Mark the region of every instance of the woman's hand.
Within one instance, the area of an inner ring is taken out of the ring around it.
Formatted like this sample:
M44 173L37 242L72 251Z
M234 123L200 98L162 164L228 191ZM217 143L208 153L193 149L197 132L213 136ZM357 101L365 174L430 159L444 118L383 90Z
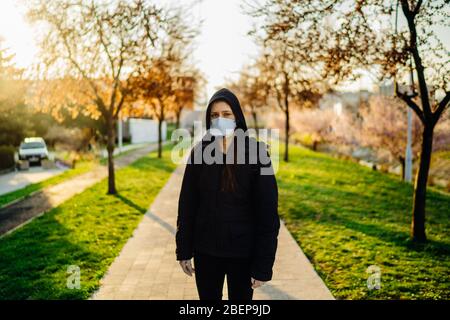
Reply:
M180 262L179 262L183 270L187 275L192 276L192 275L195 271L196 270L192 267L191 260L180 260Z
M265 281L255 280L257 279L251 278L252 285L252 289L256 289L256 288L260 287L266 283Z

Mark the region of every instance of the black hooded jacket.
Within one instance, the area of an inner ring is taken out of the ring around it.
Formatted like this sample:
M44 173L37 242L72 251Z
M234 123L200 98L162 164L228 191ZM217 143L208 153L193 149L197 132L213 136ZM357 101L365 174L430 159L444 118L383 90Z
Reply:
M177 260L187 260L192 258L196 251L222 257L250 257L252 261L252 277L258 280L265 281L271 280L274 261L277 248L277 240L280 224L278 213L278 190L275 175L260 175L260 169L266 167L273 173L272 162L263 162L258 155L256 163L249 163L248 153L251 145L262 150L270 161L267 145L252 138L246 138L245 143L246 163L235 165L236 192L228 192L220 190L221 181L225 163L225 154L222 153L224 162L220 163L206 164L201 158L201 154L209 144L219 141L208 132L202 139L191 151L184 173L179 199L176 238L176 252ZM235 116L236 128L247 130L245 119L238 99L229 89L222 88L213 95L209 101L206 113L206 129L210 129L210 117L212 102L219 100L225 101L230 105Z

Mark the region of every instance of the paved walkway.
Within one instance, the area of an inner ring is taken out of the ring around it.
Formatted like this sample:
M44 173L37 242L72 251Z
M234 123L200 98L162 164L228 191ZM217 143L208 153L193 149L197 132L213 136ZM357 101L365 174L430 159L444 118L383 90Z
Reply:
M102 280L100 288L90 299L172 299L176 300L189 299L198 299L194 277L189 277L183 273L175 257L175 230L179 192L185 165L180 165L174 172L167 183L156 198L129 240L111 266ZM254 299L334 299L332 295L288 231L285 226L281 224L279 243L272 281L255 290ZM223 298L227 300L226 284Z
M55 185L47 187L36 193L17 202L0 209L0 236L8 234L24 224L29 222L34 218L59 205L89 187L100 181L108 176L107 166L99 166L88 172L80 175ZM157 142L144 147L131 151L114 159L115 169L123 167L130 164L136 160L144 156L157 148ZM169 143L167 140L164 144Z
M25 171L15 171L0 175L0 195L2 195L17 190L21 189L32 183L37 183L48 179L54 176L62 173L69 168L59 168L45 169L41 166L34 166ZM121 153L148 147L150 143L140 143L138 144L131 144L123 146L121 150L117 146L114 151L114 156L120 156ZM108 157L106 149L102 149L99 153L104 158ZM53 160L55 156L51 151L50 155L50 159ZM154 143L150 144L154 146Z
M45 169L40 166L32 167L26 171L15 171L0 175L0 195L6 194L16 190L21 189L32 183L37 183L50 178L56 175L63 173L66 169L61 168L49 169Z

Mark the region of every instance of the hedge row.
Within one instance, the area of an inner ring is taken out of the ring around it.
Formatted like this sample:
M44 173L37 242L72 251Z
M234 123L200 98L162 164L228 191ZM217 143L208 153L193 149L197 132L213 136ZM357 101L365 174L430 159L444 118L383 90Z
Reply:
M15 163L14 155L15 151L15 148L11 146L0 146L0 170L9 169L13 167L14 167Z

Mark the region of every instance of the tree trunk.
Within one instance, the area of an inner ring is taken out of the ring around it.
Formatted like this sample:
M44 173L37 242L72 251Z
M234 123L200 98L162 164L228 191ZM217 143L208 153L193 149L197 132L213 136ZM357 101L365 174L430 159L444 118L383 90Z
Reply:
M107 194L115 194L117 193L115 183L114 156L113 154L115 145L115 133L114 120L111 115L107 120L107 141L108 163L108 190Z
M289 138L289 111L290 110L286 109L285 114L286 118L285 127L285 144L284 161L287 162L289 161L288 156Z
M163 100L161 99L159 99L159 103L160 111L159 116L157 116L158 122L158 158L162 158L162 123L165 119L165 115L164 110L165 106Z
M285 140L285 148L284 161L288 163L288 157L289 137L290 126L289 111L289 94L290 92L289 87L290 89L289 82L289 78L287 72L284 72L284 108L286 116L285 135L286 133Z
M161 158L162 156L162 121L159 117L158 119L158 158Z
M181 109L177 112L176 113L176 129L179 129L180 125Z
M405 162L405 158L401 156L399 156L398 160L399 160L401 167L401 180L404 181L405 181L405 169L406 165Z
M318 143L318 141L314 139L313 142L312 147L313 151L317 151Z
M258 129L257 112L256 111L252 111L252 115L255 129Z
M258 138L259 136L259 132L257 131L259 131L257 119L257 113L256 111L252 111L252 115L255 129L256 133L256 137Z
M422 143L419 164L419 168L416 176L414 189L413 210L412 215L413 213L411 228L411 240L419 242L426 242L425 223L426 191L432 151L433 127L426 124L424 127L422 137Z

